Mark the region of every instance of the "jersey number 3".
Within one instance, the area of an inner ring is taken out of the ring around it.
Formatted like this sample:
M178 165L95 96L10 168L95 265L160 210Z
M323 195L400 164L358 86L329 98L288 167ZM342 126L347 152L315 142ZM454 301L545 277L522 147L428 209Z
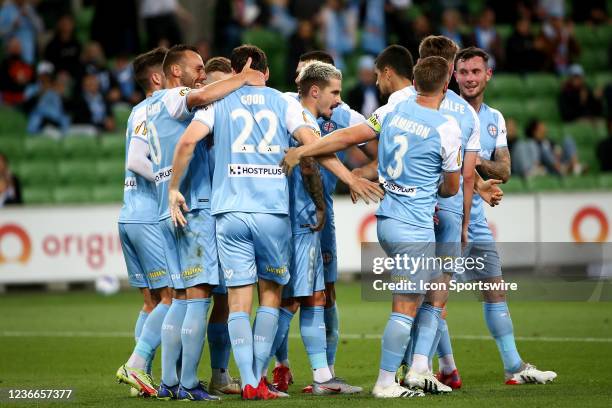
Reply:
M272 141L277 131L278 123L277 117L271 110L260 110L254 115L245 109L236 109L231 112L231 119L234 121L242 119L243 123L243 128L237 138L232 144L232 153L249 153L272 154L281 153L280 145L271 145ZM260 142L256 146L253 144L246 144L247 140L251 135L255 121L259 126L263 120L267 122L268 128Z
M403 168L403 159L408 149L408 139L404 136L398 135L394 137L394 142L400 146L397 150L394 155L395 165L389 164L386 169L388 174L392 179L396 179L402 174Z

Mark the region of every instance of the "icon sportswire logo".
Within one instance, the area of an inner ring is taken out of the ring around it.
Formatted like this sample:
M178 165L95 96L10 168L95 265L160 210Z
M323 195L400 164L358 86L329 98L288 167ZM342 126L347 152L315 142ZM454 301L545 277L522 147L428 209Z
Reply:
M24 229L18 225L14 224L7 224L0 226L0 264L11 262L27 263L30 258L32 250L32 246L30 237ZM11 235L20 241L21 247L19 255L11 259L7 259L2 250L2 241Z

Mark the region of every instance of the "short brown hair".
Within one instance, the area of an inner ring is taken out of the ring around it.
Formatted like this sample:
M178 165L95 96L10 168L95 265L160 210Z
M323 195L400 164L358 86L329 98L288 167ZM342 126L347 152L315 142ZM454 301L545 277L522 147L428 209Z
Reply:
M490 57L488 53L482 49L473 46L469 47L463 49L458 52L456 58L455 63L462 61L466 61L473 58L478 57L482 58L486 66L488 66L488 62Z
M172 65L179 64L183 57L185 52L190 51L194 52L198 54L198 50L196 47L182 44L172 46L167 52L163 64L163 71L166 76L170 76L171 70Z
M139 55L133 61L134 78L136 82L146 94L151 86L149 78L151 69L157 68L161 70L165 56L168 50L164 47L159 47Z
M320 50L313 50L315 51L310 51L303 54L299 56L299 62L318 61L330 64L336 66L333 57L328 52Z
M241 46L234 48L230 56L231 66L235 72L240 72L244 67L249 57L252 59L251 64L251 68L265 74L268 66L266 54L259 48L253 45L241 45Z
M419 57L424 58L432 56L438 56L443 58L452 64L459 49L459 48L453 40L444 36L436 36L430 35L422 40L419 46Z
M204 69L205 73L208 74L212 72L221 72L231 74L232 70L231 63L229 59L224 57L213 57L206 62Z
M398 45L390 45L381 52L375 59L375 65L378 70L381 71L385 68L390 68L394 70L397 75L412 80L413 76L413 71L414 61L409 50L402 46Z
M417 92L425 94L434 94L442 90L447 83L449 78L448 61L442 57L438 56L429 56L431 57L421 58L414 68L414 81Z

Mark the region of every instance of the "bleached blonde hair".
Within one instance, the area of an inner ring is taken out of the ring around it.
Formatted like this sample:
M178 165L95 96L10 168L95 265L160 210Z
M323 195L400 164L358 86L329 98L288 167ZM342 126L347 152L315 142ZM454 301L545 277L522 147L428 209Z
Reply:
M313 85L315 85L321 88L325 88L329 83L331 79L335 79L342 80L342 72L330 64L318 61L312 61L304 66L299 73L297 80L298 88L300 95L305 95Z

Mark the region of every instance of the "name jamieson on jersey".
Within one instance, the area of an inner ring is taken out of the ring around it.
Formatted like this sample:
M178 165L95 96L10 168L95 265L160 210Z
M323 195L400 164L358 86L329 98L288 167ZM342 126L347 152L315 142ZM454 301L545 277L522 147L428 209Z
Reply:
M431 128L418 123L400 116L394 116L389 125L398 128L406 132L414 134L422 138L427 138L431 132Z

